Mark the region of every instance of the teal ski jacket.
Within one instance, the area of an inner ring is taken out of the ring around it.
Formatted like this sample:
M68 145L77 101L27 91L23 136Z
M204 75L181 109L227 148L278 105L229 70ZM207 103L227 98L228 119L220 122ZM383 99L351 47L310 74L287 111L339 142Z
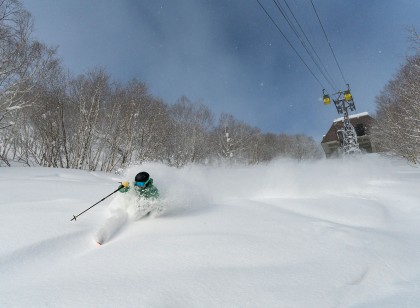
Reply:
M137 187L133 185L135 191L140 198L149 199L153 200L154 199L158 199L159 197L159 191L153 184L153 180L151 177L149 181L146 186L146 187L143 188ZM131 186L127 187L122 187L119 191L119 192L124 193L128 192L131 188Z

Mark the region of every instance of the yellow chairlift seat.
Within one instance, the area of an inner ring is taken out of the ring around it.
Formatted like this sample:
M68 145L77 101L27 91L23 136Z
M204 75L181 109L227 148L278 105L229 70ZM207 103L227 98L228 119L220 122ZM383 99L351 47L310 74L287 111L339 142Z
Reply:
M329 105L331 103L331 99L330 99L329 95L324 95L323 98L324 105Z
M352 100L352 96L349 90L348 90L344 92L344 97L346 101L350 101Z

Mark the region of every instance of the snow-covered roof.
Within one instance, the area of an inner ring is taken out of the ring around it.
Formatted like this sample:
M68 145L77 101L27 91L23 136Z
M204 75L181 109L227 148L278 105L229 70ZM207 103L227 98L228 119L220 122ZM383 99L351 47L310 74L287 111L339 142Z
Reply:
M369 113L367 112L364 112L356 114L352 115L349 115L349 118L358 118L360 117L369 115ZM343 117L341 117L336 119L332 122L336 122L343 121Z
M362 112L362 113L351 115L349 116L351 124L355 127L359 124L363 124L367 129L369 132L369 130L372 125L373 118L367 113L369 112ZM323 138L321 142L322 143L333 141L337 141L337 130L342 128L343 126L343 117L342 117L333 121L333 122L327 133L323 136Z

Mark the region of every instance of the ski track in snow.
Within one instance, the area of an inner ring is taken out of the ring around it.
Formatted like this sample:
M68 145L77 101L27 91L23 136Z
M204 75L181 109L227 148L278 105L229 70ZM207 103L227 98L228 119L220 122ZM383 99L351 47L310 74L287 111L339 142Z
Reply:
M107 241L111 239L114 235L115 236L118 231L126 224L128 219L128 215L127 213L123 211L119 211L118 213L114 213L113 215L106 219L106 220L101 227L96 233L94 238L99 243L97 244L102 244Z

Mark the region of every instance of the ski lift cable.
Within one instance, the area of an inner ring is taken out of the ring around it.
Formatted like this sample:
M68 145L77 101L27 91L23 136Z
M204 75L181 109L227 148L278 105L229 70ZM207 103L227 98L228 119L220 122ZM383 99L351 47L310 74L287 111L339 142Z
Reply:
M289 17L287 15L284 9L281 5L277 0L273 0L273 1L277 8L292 30L298 39L305 50L312 60L315 65L318 69L321 74L333 89L335 88L332 83L330 79L328 78L318 62L315 58L313 54L309 49L306 43L301 36L296 28L293 24Z
M316 76L307 64L299 53L294 47L290 41L288 40L286 36L279 27L271 16L264 7L259 0L256 0L265 13L269 18L274 25L296 54L302 62L310 72L314 78L315 78L322 88L325 88L322 83Z
M323 68L325 72L328 76L330 81L331 81L330 86L332 82L332 87L336 93L336 87L332 77L327 69L325 65L319 56L316 50L309 39L298 20L292 10L287 1L288 0L283 0L291 14L296 23L304 36L306 40L311 48L311 49L317 58L320 64Z
M327 41L334 58L340 72L342 77L345 84L349 84L346 81L346 80L343 73L336 56L331 45L325 30L323 26L317 11L313 2L313 0L310 0L315 13L317 17L319 23L321 27L325 37Z
M316 56L320 59L315 50L311 51L310 49L302 37L299 32L293 24L293 23L290 19L286 13L284 8L282 6L278 1L279 0L273 0L273 1L277 8L292 30L296 36L299 40L303 47L306 51L321 74L333 89L335 89L336 88L328 77L324 71L327 71L324 65L324 70L321 66L319 62L315 57ZM304 30L300 27L301 31L303 31ZM298 23L296 19L295 17L295 21ZM304 34L306 38L308 37ZM293 12L292 15L294 16ZM289 9L290 11L290 6ZM314 55L315 52L315 56Z

